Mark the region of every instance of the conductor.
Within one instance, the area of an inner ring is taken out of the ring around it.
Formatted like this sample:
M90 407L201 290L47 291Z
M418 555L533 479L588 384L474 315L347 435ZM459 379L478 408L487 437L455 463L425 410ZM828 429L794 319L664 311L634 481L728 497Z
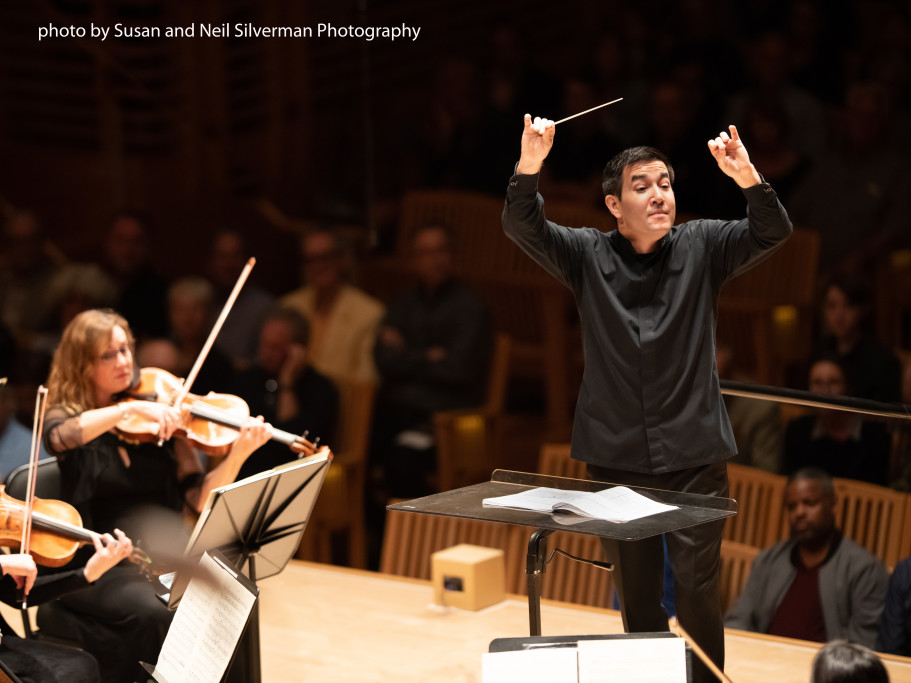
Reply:
M601 178L605 204L617 221L618 229L607 233L590 228L575 229L556 225L545 218L543 199L537 191L539 172L555 140L554 122L525 115L520 158L509 184L502 219L505 233L550 274L572 290L580 315L585 366L576 406L572 436L572 457L585 462L591 479L619 484L725 497L729 494L725 461L737 453L732 430L723 404L715 361L716 300L725 281L751 267L788 239L792 226L773 189L758 175L734 125L707 143L721 171L733 179L745 195L748 218L736 221L698 219L675 225L674 170L665 155L652 147L633 147L609 160ZM680 623L721 669L724 661L723 625L719 591L722 520L667 533L668 554L674 575L676 607ZM626 631L665 631L669 622L660 601L663 582L663 553L661 536L619 545L618 555L610 553ZM711 672L698 661L693 680L712 680Z

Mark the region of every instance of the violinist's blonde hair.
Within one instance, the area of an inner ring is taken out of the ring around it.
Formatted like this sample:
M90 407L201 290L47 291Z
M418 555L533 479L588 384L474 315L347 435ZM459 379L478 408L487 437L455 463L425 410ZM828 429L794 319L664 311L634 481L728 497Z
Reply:
M130 345L134 340L127 321L111 309L91 309L78 314L66 327L53 357L48 384L48 405L63 405L67 410L75 413L100 407L97 400L96 389L92 376L97 357L109 341L115 327L120 327L125 333Z

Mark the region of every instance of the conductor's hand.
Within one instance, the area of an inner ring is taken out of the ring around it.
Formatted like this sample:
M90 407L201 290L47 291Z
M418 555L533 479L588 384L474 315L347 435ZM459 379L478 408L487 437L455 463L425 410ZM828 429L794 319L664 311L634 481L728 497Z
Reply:
M114 534L92 535L95 552L85 565L84 572L87 581L91 584L95 581L109 569L116 565L122 560L128 558L133 552L132 542L121 530L115 529Z
M525 114L524 119L524 128L521 145L521 154L516 173L525 174L534 174L538 173L553 144L555 132L555 125L553 121L536 117L533 122L530 114Z
M751 163L746 149L739 137L738 131L734 125L729 125L730 135L722 131L718 137L708 141L708 146L719 167L725 174L734 179L741 188L745 188L760 184L762 180L755 168Z

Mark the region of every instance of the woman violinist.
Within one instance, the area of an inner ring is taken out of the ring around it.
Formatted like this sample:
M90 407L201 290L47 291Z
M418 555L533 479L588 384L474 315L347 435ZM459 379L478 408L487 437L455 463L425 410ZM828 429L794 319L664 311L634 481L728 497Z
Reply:
M54 356L48 382L48 408L45 418L44 440L47 451L58 458L62 477L63 497L79 510L85 527L95 529L122 528L132 539L140 539L147 549L155 546L155 538L172 540L171 553L182 553L186 537L181 515L185 508L199 512L212 489L233 482L246 457L269 439L271 428L260 419L248 419L222 463L204 475L197 453L183 436L174 434L182 422L181 410L164 403L122 399L134 380L132 335L125 319L111 310L89 310L78 315L66 328ZM60 599L78 630L81 646L99 660L102 680L119 683L140 679L139 660L155 663L172 617L153 589L132 566L117 566L88 589ZM117 435L117 425L136 415L159 424L155 440L140 443Z
M98 580L103 574L123 560L129 558L133 550L132 542L119 530L115 530L115 534L93 535L94 553L83 567L51 575L37 576L37 567L31 555L22 553L0 554L0 600L15 607L24 593L31 605L38 605L68 593L86 588ZM49 642L19 638L4 622L3 636L0 646L0 662L5 673L12 674L25 683L96 683L100 682L98 665L94 657L87 652Z

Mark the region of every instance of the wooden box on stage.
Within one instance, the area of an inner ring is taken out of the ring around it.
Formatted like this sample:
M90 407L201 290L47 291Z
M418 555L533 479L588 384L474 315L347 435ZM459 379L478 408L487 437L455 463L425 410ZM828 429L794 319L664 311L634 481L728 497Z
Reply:
M505 600L505 569L504 554L502 550L466 544L460 544L431 554L431 579L434 591L434 600L436 604L476 611Z

